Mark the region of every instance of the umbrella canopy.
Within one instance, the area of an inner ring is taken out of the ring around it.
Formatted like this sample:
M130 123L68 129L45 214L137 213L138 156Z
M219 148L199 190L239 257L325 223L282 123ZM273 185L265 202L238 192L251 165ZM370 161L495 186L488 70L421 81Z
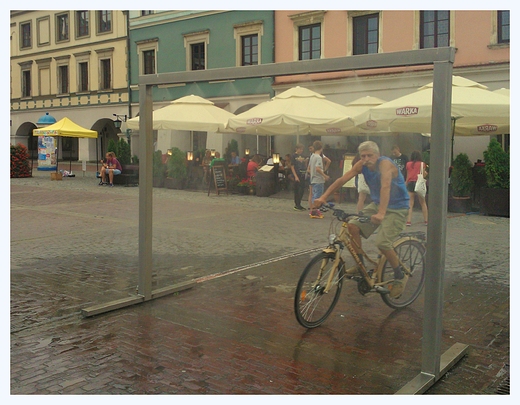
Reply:
M227 128L239 133L244 133L262 135L294 135L311 133L315 135L338 135L345 134L347 130L354 127L354 123L346 112L346 107L328 100L322 95L302 87L297 86L277 95L270 100L262 103L230 119L227 124Z
M457 76L453 76L452 87L452 104L451 117L454 124L452 135L457 136L491 135L509 133L509 99L503 95L487 90L487 87L476 82ZM433 83L429 83L415 92L372 108L354 118L355 124L366 130L422 133L431 133L432 100L433 96Z
M371 108L382 104L386 102L386 101L376 97L370 96L364 96L353 101L345 105L346 109L345 110L347 115L351 117L357 116L367 111ZM350 134L365 134L372 133L375 131L367 130L357 126L355 126L347 131Z
M213 102L198 96L190 95L172 101L169 105L153 111L153 130L163 129L168 130L184 130L214 132L226 132L225 127L228 120L235 115L219 107L215 106ZM139 117L135 117L127 121L127 127L130 129L139 129Z
M510 89L502 88L494 91L492 92L499 94L509 97L510 97Z
M65 117L59 121L51 125L47 126L43 128L33 130L33 136L60 136L65 137L88 138L97 138L98 136L97 131L87 129L80 126L69 119Z

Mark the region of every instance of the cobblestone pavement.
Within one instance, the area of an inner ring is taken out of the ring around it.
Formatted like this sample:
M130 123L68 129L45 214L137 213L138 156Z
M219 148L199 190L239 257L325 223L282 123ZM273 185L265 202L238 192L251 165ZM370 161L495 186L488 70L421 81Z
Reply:
M11 179L10 236L10 394L393 394L421 371L421 348L424 295L406 310L393 311L376 296L360 296L355 285L348 282L331 317L319 328L307 331L297 324L293 311L293 294L298 277L308 260L326 243L330 214L323 220L311 220L306 213L295 211L288 191L266 198L153 188L153 284L155 289L188 280L197 280L194 288L137 305L89 318L81 317L82 308L134 295L138 279L138 187L99 187L93 173L51 182L49 173L36 171L31 179ZM507 376L510 359L509 219L476 215L449 215L445 271L442 352L458 342L470 345L469 352L426 394L494 394ZM348 211L355 209L352 203L340 204ZM420 211L415 211L413 220L420 221ZM419 223L411 230L426 230Z

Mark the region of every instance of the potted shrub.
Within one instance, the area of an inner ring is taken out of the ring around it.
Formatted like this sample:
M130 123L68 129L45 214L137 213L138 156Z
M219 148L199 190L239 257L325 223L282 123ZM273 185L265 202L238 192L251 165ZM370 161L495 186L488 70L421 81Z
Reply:
M482 214L488 215L509 217L509 204L510 194L509 190L510 176L510 171L509 152L504 151L501 145L496 139L492 139L489 144L487 149L484 153L484 158L486 177L487 182L486 187L481 188L480 197L481 206L480 210Z
M173 189L184 189L188 175L185 153L178 148L173 146L172 150L172 154L168 157L167 166L167 177L165 180L165 187Z
M470 212L472 207L472 194L474 185L472 169L472 165L467 154L463 153L459 153L453 162L450 178L450 183L451 195L448 201L448 210L451 212L461 212L463 213Z
M153 155L153 187L164 187L164 183L166 176L166 171L167 169L166 164L163 163L162 154L162 150L156 150Z

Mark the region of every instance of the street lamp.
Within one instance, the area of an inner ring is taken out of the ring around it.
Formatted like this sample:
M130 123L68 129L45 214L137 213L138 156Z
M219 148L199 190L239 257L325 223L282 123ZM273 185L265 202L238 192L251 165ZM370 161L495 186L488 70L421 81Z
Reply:
M120 129L121 127L122 122L126 122L127 120L127 115L122 115L114 114L112 115L116 117L116 120L113 121L116 129Z
M187 163L188 171L188 175L187 186L191 183L192 171L192 166L194 155L193 151L187 151L186 154Z

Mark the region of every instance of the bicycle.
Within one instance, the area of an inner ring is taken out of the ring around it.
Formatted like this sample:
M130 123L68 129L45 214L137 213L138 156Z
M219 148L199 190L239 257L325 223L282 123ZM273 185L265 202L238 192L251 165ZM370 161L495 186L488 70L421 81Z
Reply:
M390 307L396 309L407 307L415 301L420 294L424 285L424 272L426 245L426 234L420 231L414 232L402 232L394 243L394 247L404 271L408 278L404 291L399 297L391 298L389 294L394 278L394 271L384 255L380 253L376 260L371 259L360 246L359 250L367 261L367 266L362 262L354 249L356 242L352 239L347 227L347 223L350 219L357 218L362 222L369 222L371 218L357 214L349 214L328 204L327 208L331 209L333 215L329 231L329 245L308 263L301 275L297 285L294 302L294 307L297 320L303 327L314 328L322 324L331 313L338 301L344 280L349 279L357 282L357 291L363 295L370 293L379 293L383 301ZM341 256L345 247L352 257L354 264L347 269L345 259ZM334 226L336 217L341 225L341 230L338 235ZM370 270L366 269L369 263L369 268L374 267Z

